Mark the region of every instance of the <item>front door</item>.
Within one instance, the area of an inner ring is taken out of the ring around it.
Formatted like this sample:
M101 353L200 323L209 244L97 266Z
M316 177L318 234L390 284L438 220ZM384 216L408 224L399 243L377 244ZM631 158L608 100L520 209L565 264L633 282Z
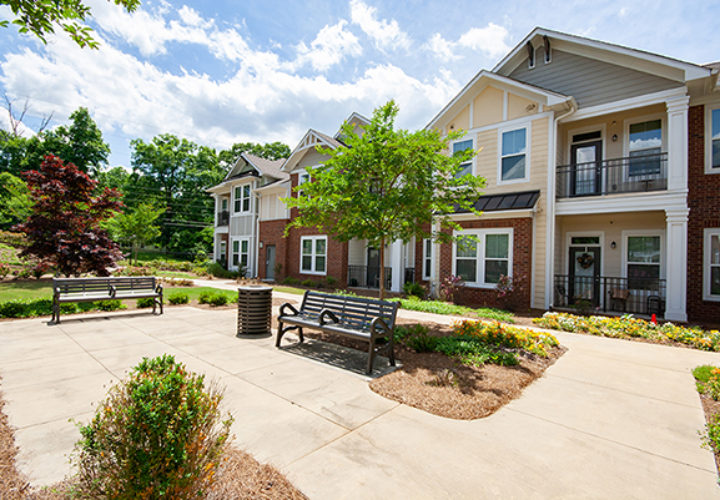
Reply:
M600 194L602 182L602 171L601 167L602 155L602 141L592 141L571 145L571 196L582 196Z
M266 245L266 257L265 262L266 270L265 275L267 280L275 280L276 249L275 245Z
M580 300L587 300L593 307L597 307L600 303L600 277L601 247L571 246L569 250L569 272L568 295L568 303L573 304Z
M367 252L367 286L371 288L379 288L380 255L378 249L372 247L368 247Z

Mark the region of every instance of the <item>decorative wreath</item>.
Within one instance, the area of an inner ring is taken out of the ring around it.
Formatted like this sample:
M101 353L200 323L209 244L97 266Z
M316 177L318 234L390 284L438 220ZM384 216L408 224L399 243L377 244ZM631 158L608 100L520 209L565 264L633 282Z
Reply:
M577 261L583 269L587 269L591 267L594 263L594 259L593 255L588 253L585 253L577 257Z

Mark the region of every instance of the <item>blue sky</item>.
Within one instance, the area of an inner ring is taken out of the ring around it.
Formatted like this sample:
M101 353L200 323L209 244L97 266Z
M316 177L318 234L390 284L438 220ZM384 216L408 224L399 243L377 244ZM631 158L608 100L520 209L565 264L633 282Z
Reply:
M392 97L400 104L399 127L420 129L480 69L489 69L536 25L655 52L697 63L720 60L719 2L658 1L650 2L556 2L398 1L357 0L285 2L273 0L143 1L139 10L129 15L105 0L88 0L94 18L89 22L101 44L100 50L78 49L64 34L49 37L47 46L13 28L0 29L0 89L19 105L28 98L31 108L28 126L36 125L38 117L52 113L56 123L61 123L79 106L87 106L112 147L111 165L130 165L129 141L137 137L147 140L166 131L218 149L240 141L283 141L294 147L309 127L332 134L353 110L366 115ZM8 7L0 7L0 18L10 18Z

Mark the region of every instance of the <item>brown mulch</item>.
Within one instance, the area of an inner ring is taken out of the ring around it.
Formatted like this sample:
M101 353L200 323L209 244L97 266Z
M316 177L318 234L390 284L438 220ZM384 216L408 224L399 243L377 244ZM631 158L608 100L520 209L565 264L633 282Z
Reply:
M207 498L212 499L239 499L248 500L252 499L271 500L281 499L298 500L307 498L298 490L273 466L260 463L247 453L231 447L227 453L225 462L218 472L215 486ZM64 493L74 486L71 478L46 488L33 488L26 477L16 467L15 461L18 450L14 441L14 434L4 410L5 400L0 392L0 500L57 500L69 497Z
M509 367L489 364L479 367L464 365L441 353L418 353L406 346L396 345L395 354L402 367L370 382L370 389L385 397L439 416L456 419L468 420L487 417L512 400L520 396L524 388L536 379L567 350L563 347L554 348L547 359L529 353L519 355L520 365ZM345 337L322 333L309 332L305 335L367 352L367 343ZM422 323L430 328L429 335L446 336L451 333L451 326L432 323ZM411 324L401 320L397 323Z
M715 401L709 396L703 393L699 393L705 416L707 422L709 423L713 417L720 414L720 401ZM720 474L720 450L716 449L713 449L716 465L717 470Z

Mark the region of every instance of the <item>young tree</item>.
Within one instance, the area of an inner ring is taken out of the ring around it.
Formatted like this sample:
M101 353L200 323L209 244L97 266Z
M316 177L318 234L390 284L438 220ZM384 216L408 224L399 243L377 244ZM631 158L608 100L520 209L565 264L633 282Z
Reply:
M132 250L131 261L133 257L135 262L138 263L138 251L141 246L151 242L161 234L160 228L156 224L157 219L164 213L165 208L156 208L147 203L140 203L135 209L121 213L116 214L112 219L108 220L106 225L114 239L122 241L130 242Z
M90 28L81 24L90 14L90 7L84 4L82 0L0 0L0 5L7 5L16 17L12 23L18 26L21 33L32 33L44 43L47 43L45 38L48 33L54 33L55 26L59 26L81 47L97 48L98 44L92 37ZM121 5L129 12L134 11L140 3L140 0L112 0L116 5ZM0 21L0 27L8 27L9 21Z
M290 147L280 141L263 144L249 142L237 143L233 144L230 149L221 151L218 154L219 160L227 165L234 165L239 158L241 153L245 152L271 160L277 160L287 158L291 155Z
M94 194L97 183L71 163L65 164L57 157L50 155L42 163L39 171L34 170L23 173L30 189L30 195L33 202L32 213L26 222L18 225L15 229L26 234L31 244L21 252L22 256L32 255L40 260L40 265L56 267L58 271L67 276L91 272L103 276L108 275L108 268L123 256L117 244L111 240L106 230L100 228L100 224L123 206L116 191L107 189L98 195Z
M7 172L0 172L0 227L7 228L26 219L30 215L32 203L26 183L21 179Z
M446 154L449 142L462 136L462 132L452 132L445 138L437 130L421 130L413 132L393 129L398 109L393 100L375 110L371 122L361 136L347 122L343 127L344 140L348 147L334 150L318 148L320 152L330 156L323 166L309 170L312 182L303 184L301 192L296 189L297 196L285 200L288 205L299 209L299 216L287 227L315 227L332 234L341 241L348 241L353 238L367 239L369 244L380 249L380 296L384 298L384 247L397 239L407 243L413 237L430 238L443 242L453 241L452 231L423 231L423 226L437 222L445 229L459 229L459 225L451 219L451 214L461 210L479 214L473 206L485 182L482 177L470 175L457 176L462 169L461 163L466 162L474 155L474 151L467 151L451 156Z

